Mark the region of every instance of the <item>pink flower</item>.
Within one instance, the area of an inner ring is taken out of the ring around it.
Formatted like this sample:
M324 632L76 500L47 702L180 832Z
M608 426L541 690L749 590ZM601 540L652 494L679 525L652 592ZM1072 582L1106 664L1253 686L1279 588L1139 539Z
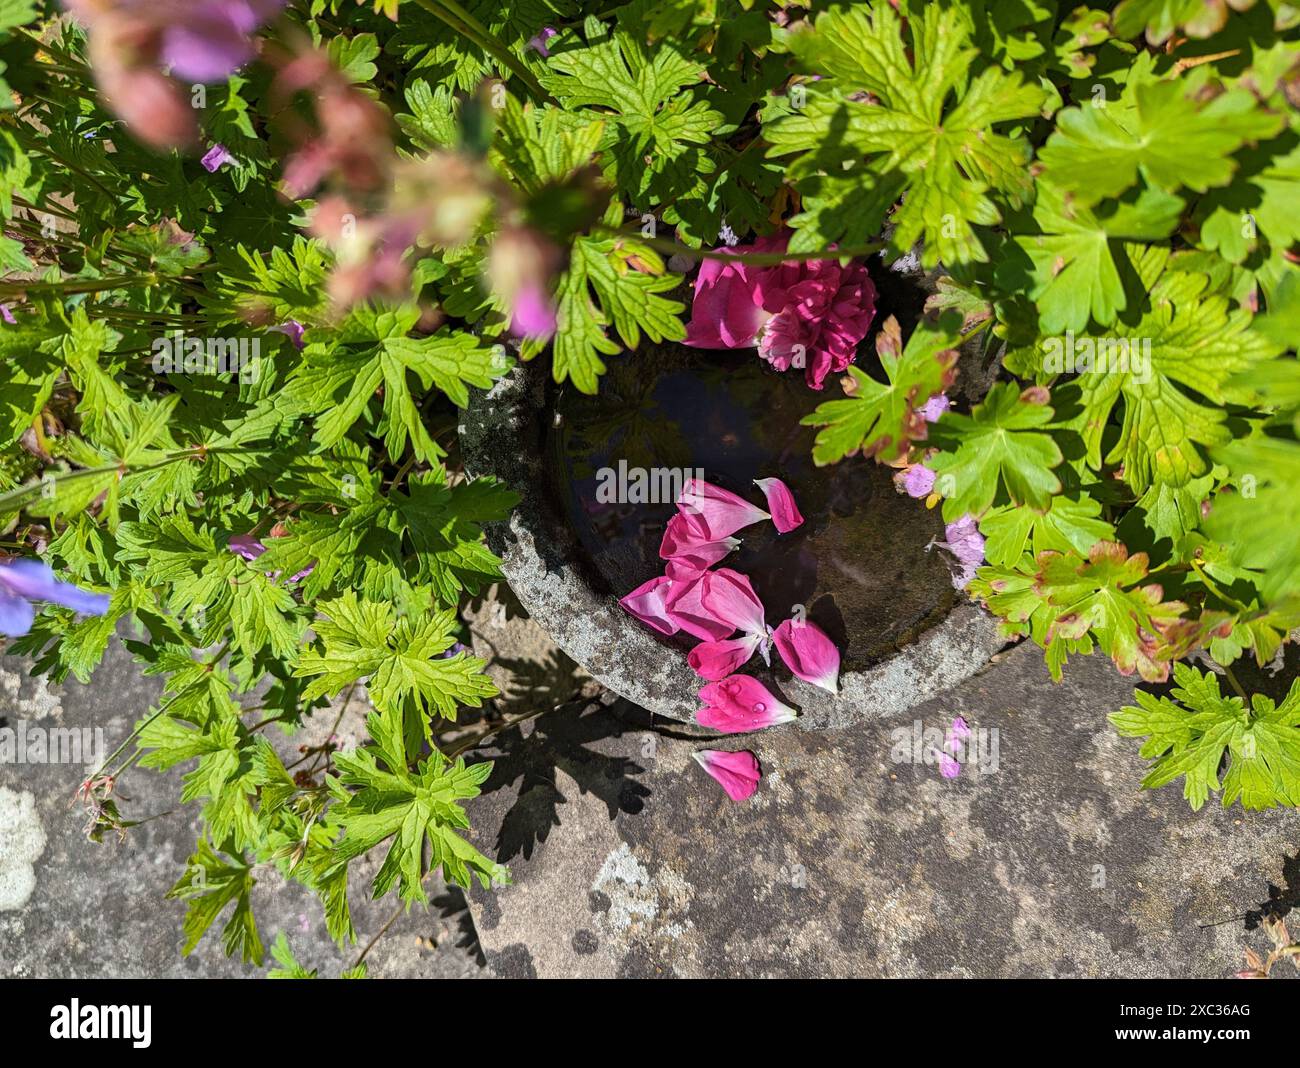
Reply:
M549 57L550 53L547 43L550 39L558 35L558 31L551 27L545 27L533 37L529 39L526 46L535 49L542 57Z
M955 758L945 752L940 755L939 767L941 776L946 779L957 778L960 774L960 765Z
M795 676L834 694L838 692L839 651L826 633L813 622L805 620L787 619L773 633L773 641L781 658Z
M865 337L875 312L875 288L865 267L860 264L841 265L835 260L788 262L772 267L758 267L733 260L709 259L702 266L696 280L691 322L687 329L686 344L704 348L743 348L757 345L760 356L779 370L802 368L810 388L821 389L828 374L844 370L854 359L858 343ZM789 231L729 250L738 253L767 253L784 251L788 245Z
M550 338L556 330L556 314L552 298L543 286L536 284L526 284L518 291L512 311L511 332L519 337L543 340Z
M698 723L725 733L737 733L760 729L794 720L798 717L795 710L779 701L760 681L750 676L734 675L709 683L698 692L703 705L695 717Z
M762 643L764 636L757 634L747 634L739 638L701 642L688 653L688 663L697 674L708 680L717 681L732 675L747 663Z
M969 737L971 733L969 727L963 717L958 716L953 720L948 732L948 740L958 742L963 741Z
M7 304L0 304L0 317L6 323L10 325L17 325L17 321Z
M665 602L665 596L672 583L668 577L659 576L641 585L620 600L619 604L637 619L658 632L668 635L677 633L680 627L667 609Z
M975 578L978 568L984 564L985 539L979 531L975 516L966 515L945 526L945 540L934 543L951 553L960 566L953 574L953 586L958 589L964 589Z
M700 479L690 479L685 483L677 501L678 511L691 519L693 524L711 540L720 540L753 523L769 518L769 514L733 493Z
M268 327L268 332L274 332L283 334L288 337L296 349L300 350L305 347L303 337L306 329L300 322L291 319L282 324Z
M788 533L803 524L804 518L799 511L791 491L780 478L772 478L753 480L765 495L773 522L779 533Z
M694 753L693 757L707 773L717 781L732 800L738 802L748 799L756 791L761 775L761 768L755 755L750 751L729 752L705 749Z

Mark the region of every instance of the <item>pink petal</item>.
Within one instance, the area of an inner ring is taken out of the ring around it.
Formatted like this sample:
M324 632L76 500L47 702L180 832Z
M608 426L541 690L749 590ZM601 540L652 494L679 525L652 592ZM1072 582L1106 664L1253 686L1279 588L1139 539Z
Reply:
M697 712L696 720L699 724L727 733L736 733L760 729L797 719L796 711L778 700L760 681L750 676L733 675L705 686L699 692L699 698L705 705Z
M736 624L720 617L707 604L705 595L713 579L713 572L706 571L684 581L672 581L664 600L669 620L682 630L704 641L715 641L730 637L736 630Z
M556 314L552 298L545 288L537 284L525 284L516 296L512 311L511 332L520 337L543 340L549 339L554 333L556 328Z
M674 634L680 629L677 623L667 609L664 596L673 584L667 577L659 576L643 584L619 600L620 605L637 619L658 632L668 635Z
M964 740L970 736L971 732L964 718L957 716L953 721L948 733L949 739Z
M678 509L707 534L710 540L720 540L753 523L769 518L769 514L735 494L700 479L690 479L685 483L677 501Z
M705 583L703 596L705 607L717 618L746 633L765 637L768 629L766 624L764 607L754 591L748 577L731 569L721 568L710 573Z
M749 751L726 752L706 749L693 754L694 758L706 772L718 782L733 801L743 801L752 796L757 789L761 774L761 768L755 755Z
M934 472L921 464L914 464L906 469L901 476L900 483L907 495L914 498L925 498L933 492L936 477Z
M779 533L788 533L803 524L804 518L799 511L791 491L780 478L754 479L756 485L761 489L766 498L773 522Z
M704 261L696 278L691 320L687 325L685 344L704 348L739 348L755 345L759 330L769 316L760 305L758 280L764 271L736 261L710 258ZM737 247L715 251L748 252L751 248Z
M739 540L732 538L713 540L696 518L679 512L669 520L659 551L660 557L667 560L681 560L692 569L698 571L703 570L720 561L740 544Z
M795 676L832 693L838 693L839 651L826 633L813 622L790 619L783 622L773 634L773 640L782 659Z
M951 755L945 753L941 754L939 764L941 776L946 779L957 778L960 774L960 765Z
M688 663L697 674L708 680L721 680L734 673L751 659L763 638L756 634L747 634L742 637L701 643L692 649L688 655Z

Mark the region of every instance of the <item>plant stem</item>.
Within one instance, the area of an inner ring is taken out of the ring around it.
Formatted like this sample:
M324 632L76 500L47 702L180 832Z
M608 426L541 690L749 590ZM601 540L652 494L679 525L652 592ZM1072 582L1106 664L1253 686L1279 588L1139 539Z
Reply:
M1250 700L1246 692L1229 666L1222 665L1225 676L1228 680L1233 689L1243 702L1248 710L1250 709Z
M60 295L73 295L95 293L138 286L156 286L161 279L157 273L151 272L145 274L116 276L102 279L87 279L64 282L0 282L0 298L16 298L32 292Z
M415 0L418 4L434 16L496 58L500 63L521 80L538 99L553 104L559 104L541 85L529 69L466 10L454 0Z

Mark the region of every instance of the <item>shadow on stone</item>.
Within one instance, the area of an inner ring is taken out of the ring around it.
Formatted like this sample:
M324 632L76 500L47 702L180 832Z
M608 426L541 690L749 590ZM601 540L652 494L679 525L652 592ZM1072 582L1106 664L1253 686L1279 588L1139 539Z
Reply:
M496 860L506 864L516 857L531 858L534 851L562 821L561 807L568 801L560 787L557 771L562 771L576 783L581 794L591 794L604 803L611 821L621 813L634 814L641 812L652 791L636 778L647 770L636 761L607 750L626 732L645 730L650 721L650 714L622 700L609 697L595 702L572 702L533 721L502 732L486 755L494 761L494 770L482 789L485 794L507 789L515 791L514 799L503 818L497 837Z

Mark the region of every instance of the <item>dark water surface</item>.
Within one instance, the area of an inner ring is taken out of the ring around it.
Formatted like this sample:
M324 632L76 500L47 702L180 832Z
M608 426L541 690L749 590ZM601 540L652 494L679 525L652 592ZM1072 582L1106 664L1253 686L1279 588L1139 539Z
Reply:
M841 647L844 671L869 667L942 619L957 600L945 561L926 545L944 529L937 512L893 490L891 469L856 456L822 469L810 459L815 430L798 422L823 400L841 396L835 375L820 394L806 387L800 375L771 372L753 351L717 352L667 344L613 357L595 398L565 388L555 399L558 423L549 433L556 490L597 571L619 597L664 570L657 550L675 504L602 503L597 499L598 471L606 467L700 469L701 476L765 508L764 497L752 479L778 476L790 486L806 522L794 532L780 536L768 520L736 532L743 544L720 564L748 574L774 627L800 603ZM695 640L680 636L670 641L687 649Z

